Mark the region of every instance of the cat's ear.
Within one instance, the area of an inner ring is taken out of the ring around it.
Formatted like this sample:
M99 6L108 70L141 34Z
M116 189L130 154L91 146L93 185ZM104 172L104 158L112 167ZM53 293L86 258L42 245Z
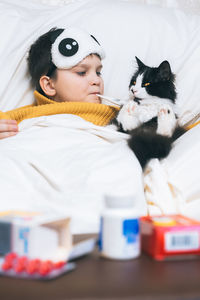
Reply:
M145 65L139 58L135 56L136 61L138 65L139 69L143 70L146 66Z
M165 60L166 61L164 61L159 65L158 69L158 73L161 80L165 81L170 79L171 73L171 68L169 62Z

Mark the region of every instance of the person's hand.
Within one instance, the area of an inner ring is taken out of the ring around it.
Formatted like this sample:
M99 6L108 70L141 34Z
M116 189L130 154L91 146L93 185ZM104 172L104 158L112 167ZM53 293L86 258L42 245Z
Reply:
M1 119L0 122L0 139L2 139L12 136L16 135L18 131L18 126L16 121L14 120L7 120Z

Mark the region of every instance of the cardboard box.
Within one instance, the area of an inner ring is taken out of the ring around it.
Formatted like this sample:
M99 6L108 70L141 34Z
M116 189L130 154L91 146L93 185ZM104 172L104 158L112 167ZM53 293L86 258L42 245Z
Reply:
M31 259L38 258L42 260L65 261L88 253L92 251L95 245L95 240L93 239L89 240L73 245L72 241L72 237L70 229L70 218L62 215L48 213L30 212L14 211L0 212L0 255L4 255L10 252L14 252L20 256L26 256Z
M188 258L195 255L200 255L200 222L186 217L181 215L161 215L163 216L142 217L140 221L141 227L141 232L142 250L153 258L157 260L171 259L187 257Z

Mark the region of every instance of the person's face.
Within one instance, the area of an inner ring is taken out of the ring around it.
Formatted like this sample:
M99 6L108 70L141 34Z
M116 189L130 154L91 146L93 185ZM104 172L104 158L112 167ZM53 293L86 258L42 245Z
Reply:
M57 74L55 79L52 79L56 93L53 97L53 100L60 102L80 102L101 103L100 98L95 94L103 94L104 89L104 85L101 76L101 72L102 66L100 58L96 55L93 54L86 57L78 64L72 68L67 70L65 69L57 69Z

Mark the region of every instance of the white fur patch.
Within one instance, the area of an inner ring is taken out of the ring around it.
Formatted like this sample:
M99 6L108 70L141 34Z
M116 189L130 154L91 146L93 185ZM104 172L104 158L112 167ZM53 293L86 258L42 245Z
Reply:
M158 113L158 124L157 131L155 131L159 134L171 137L177 124L177 121L174 113L172 109L169 105L163 105L163 106Z
M173 110L173 106L170 100L164 99L163 103L159 101L152 98L140 101L140 105L132 100L129 100L121 109L117 117L117 121L121 124L124 130L130 130L134 129L138 127L142 124L148 121L157 116L158 118L158 126L157 133L165 135L171 136L172 133L176 125L176 118ZM167 113L166 115L165 110ZM167 112L170 111L170 113Z
M158 106L153 103L144 103L138 104L131 100L123 106L119 113L117 117L117 121L121 123L124 130L131 130L136 128L139 126L143 123L148 121L154 117L157 116L158 112Z

